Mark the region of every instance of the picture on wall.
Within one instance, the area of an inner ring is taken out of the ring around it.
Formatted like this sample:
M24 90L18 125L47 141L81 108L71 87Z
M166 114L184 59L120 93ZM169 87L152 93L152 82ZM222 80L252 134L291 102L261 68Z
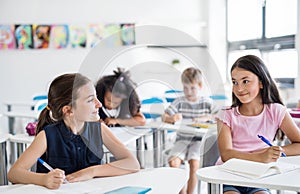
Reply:
M87 39L87 47L89 48L93 48L97 43L103 39L104 35L104 25L98 24L90 24L89 26L88 24Z
M110 48L121 46L122 46L122 43L120 35L120 25L118 24L106 24L105 27L104 34L105 40L105 45Z
M112 23L110 24L90 24L86 25L48 24L11 24L13 25L0 24L0 50L11 49L17 49L21 50L28 49L43 49L52 48L56 49L73 48L94 48L99 42L103 43L103 46L110 48L131 45L136 45L135 28L135 24L131 23L118 24Z
M53 25L51 26L50 35L50 48L57 48L55 49L67 48L67 47L69 43L69 29L67 25Z
M0 25L0 49L4 50L5 49L14 49L15 47L14 29L14 25Z
M135 43L135 25L133 24L121 24L121 36L122 44L125 45L134 45Z
M32 27L32 25L27 25L24 24L20 25L15 25L15 30L16 48L19 49L32 49L33 47Z
M70 34L70 43L72 48L76 48L80 47L84 48L86 47L87 39L86 31L86 27L82 26L75 25L71 25L69 26Z
M33 32L34 44L34 48L40 49L43 48L48 48L49 46L50 32L51 26L49 25L33 25Z

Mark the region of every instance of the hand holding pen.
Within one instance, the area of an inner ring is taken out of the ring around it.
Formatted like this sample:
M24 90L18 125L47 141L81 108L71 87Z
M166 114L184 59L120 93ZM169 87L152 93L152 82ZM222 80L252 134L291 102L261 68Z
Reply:
M271 146L273 146L264 136L260 135L258 135L259 138L268 145ZM286 157L286 155L283 151L281 154L282 157Z
M38 158L38 162L39 162L50 171L51 171L55 170L48 164L40 158ZM68 183L68 182L64 177L64 179L63 183Z

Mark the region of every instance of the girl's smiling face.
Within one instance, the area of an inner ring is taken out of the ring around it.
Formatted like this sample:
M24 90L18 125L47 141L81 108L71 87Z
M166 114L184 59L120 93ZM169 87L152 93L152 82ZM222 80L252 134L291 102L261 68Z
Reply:
M90 81L89 83L83 86L77 91L78 93L78 98L77 98L75 103L76 103L75 107L72 108L74 112L75 118L79 121L98 121L100 118L98 112L99 108L102 106L100 102L97 98L95 89L92 83Z
M240 68L235 68L231 73L233 87L232 90L235 96L239 99L241 103L249 103L251 102L258 97L260 97L260 91L263 87L261 82L257 76L253 73L244 69Z

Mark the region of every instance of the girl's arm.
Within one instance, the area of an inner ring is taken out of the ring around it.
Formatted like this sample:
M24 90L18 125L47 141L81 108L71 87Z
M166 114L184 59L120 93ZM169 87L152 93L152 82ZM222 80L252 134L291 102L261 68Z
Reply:
M10 169L8 173L8 180L13 183L32 184L41 185L39 186L44 186L51 189L58 189L63 182L64 178L64 171L60 170L61 169L56 169L46 174L44 173L38 173L30 171L30 168L36 163L38 158L46 151L47 145L45 132L41 131L35 138L31 144L23 153L17 160Z
M146 124L146 120L144 116L141 112L138 112L137 114L132 117L128 119L124 119L116 118L118 124L126 126L142 126Z
M300 132L296 124L293 120L293 119L287 111L281 124L280 128L291 142L292 143L281 147L284 149L284 153L287 155L299 155L300 153Z
M256 152L250 152L252 153L238 151L233 149L232 144L232 137L230 127L225 124L221 121L217 119L218 137L218 144L221 158L223 162L224 162L232 158L236 158L260 162L273 162L277 160L280 157L281 153L281 147L277 146L274 146L260 150Z
M114 176L127 174L139 171L140 167L139 163L136 158L114 135L106 125L101 123L102 131L102 136L104 144L108 149L112 153L116 159L116 161L106 164L92 166L71 174L66 177L68 181L73 182L87 180L96 177Z

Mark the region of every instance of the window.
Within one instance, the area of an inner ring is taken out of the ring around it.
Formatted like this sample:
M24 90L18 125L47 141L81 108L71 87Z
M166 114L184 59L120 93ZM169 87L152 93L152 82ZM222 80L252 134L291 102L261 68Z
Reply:
M291 0L287 1L283 0L227 0L227 21L228 53L228 65L230 68L234 61L241 56L248 54L253 54L262 58L268 67L273 78L278 82L280 87L294 87L294 80L297 76L298 68L298 58L295 46L295 36L297 29L297 0Z

